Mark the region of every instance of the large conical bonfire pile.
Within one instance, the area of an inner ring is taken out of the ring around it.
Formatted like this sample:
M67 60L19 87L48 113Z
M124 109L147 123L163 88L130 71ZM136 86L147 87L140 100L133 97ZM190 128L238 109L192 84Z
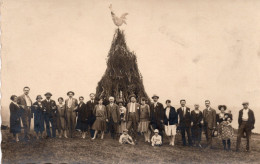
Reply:
M114 36L110 50L108 54L107 64L107 68L102 78L98 83L98 85L96 89L96 93L97 97L101 97L106 99L110 96L114 96L117 100L121 99L125 102L128 102L130 94L136 94L138 101L142 97L148 98L144 88L142 76L138 68L136 56L135 56L134 52L130 52L126 44L124 32L119 29L118 28L115 32Z

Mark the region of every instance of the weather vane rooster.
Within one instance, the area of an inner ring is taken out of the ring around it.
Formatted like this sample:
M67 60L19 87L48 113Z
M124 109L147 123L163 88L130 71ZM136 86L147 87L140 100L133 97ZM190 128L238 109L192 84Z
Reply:
M120 27L123 23L126 24L126 17L128 14L129 13L125 13L120 16L122 17L117 17L113 11L112 6L112 4L110 4L109 8L111 11L111 13L112 19L115 25L118 26L119 29L119 25Z

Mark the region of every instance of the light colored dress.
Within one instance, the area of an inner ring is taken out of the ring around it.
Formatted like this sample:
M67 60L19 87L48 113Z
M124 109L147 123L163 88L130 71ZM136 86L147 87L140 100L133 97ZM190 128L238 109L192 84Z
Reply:
M165 125L165 132L167 136L171 136L176 135L176 127L177 129L176 125L170 125L168 120L168 124L169 125ZM167 113L165 113L167 118L168 119L169 119L170 110L169 106L168 109L167 107L165 112Z
M101 131L105 131L106 129L106 122L107 116L106 109L104 105L96 105L94 110L93 112L96 117L96 119L92 127L93 130Z
M123 130L126 129L126 108L122 106L123 107L119 108L120 114L121 124L120 124L118 129L118 133L123 133Z
M148 132L148 130L150 122L150 109L149 105L145 104L146 105L141 105L140 110L140 122L138 126L138 132L142 133L143 131L143 133Z
M66 130L66 126L65 111L65 104L58 104L57 107L58 112L57 123L57 128L59 131L62 130Z

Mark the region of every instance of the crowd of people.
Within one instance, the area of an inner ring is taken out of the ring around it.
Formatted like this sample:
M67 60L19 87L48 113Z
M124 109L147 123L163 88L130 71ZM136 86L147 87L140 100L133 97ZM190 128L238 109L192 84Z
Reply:
M110 133L112 139L119 139L119 143L135 145L137 142L137 135L141 133L144 137L144 141L154 146L160 146L166 143L164 139L164 133L169 141L169 145L174 146L175 142L175 136L177 132L181 132L183 146L196 146L202 148L201 143L201 139L202 131L204 131L207 141L206 148L212 148L212 138L217 130L218 137L222 140L224 150L230 150L231 146L231 139L234 134L231 124L233 118L230 109L227 113L227 105L221 105L217 106L221 113L217 114L215 109L210 106L210 101L206 99L205 104L206 108L201 112L198 104L194 104L194 111L186 106L186 100L180 100L180 107L176 110L171 104L171 100L166 100L166 107L164 108L163 104L159 102L159 95L152 95L153 102L149 104L146 98L141 98L139 104L134 94L129 96L129 103L125 105L122 99L115 101L114 97L109 97L109 102L105 103L103 98L96 98L94 93L89 94L90 100L85 103L84 97L80 96L78 100L74 97L75 94L72 90L67 93L68 98L64 101L62 97L58 97L58 103L51 99L52 95L49 91L43 96L47 97L43 100L42 96L38 95L34 104L29 95L30 87L23 87L24 94L20 96L12 95L10 106L10 131L13 135L15 141L19 143L19 138L18 134L21 133L21 121L24 129L24 138L27 142L31 139L30 130L31 120L33 117L34 123L34 128L36 139L45 138L56 138L56 133L58 130L58 138L73 138L77 130L81 132L81 137L85 139L88 131L92 140L95 140L101 132L101 139L104 139L104 133ZM254 129L255 119L253 110L249 109L249 102L242 102L243 108L240 110L238 120L239 125L237 138L236 151L240 150L241 139L245 134L247 141L246 151L250 151L250 142L252 129ZM46 129L47 136L42 135Z

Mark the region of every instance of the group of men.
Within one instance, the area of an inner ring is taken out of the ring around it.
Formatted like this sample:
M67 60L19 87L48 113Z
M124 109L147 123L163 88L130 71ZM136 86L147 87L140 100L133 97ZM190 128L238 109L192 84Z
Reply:
M252 110L248 108L249 104L248 102L243 102L243 108L239 112L239 116L238 120L239 126L237 140L237 152L239 150L241 139L246 132L247 144L247 150L250 151L250 141L252 129L254 129L255 118ZM184 146L186 145L186 134L188 139L188 145L192 145L191 130L191 109L186 106L186 100L180 101L181 107L177 109L179 119L178 124L182 137L182 141ZM212 147L212 135L214 131L217 127L216 115L216 111L210 105L210 101L206 99L205 103L206 109L203 110L203 123L208 147ZM24 111L22 115L22 121L24 128L25 138L29 139L30 123L31 123L32 113L31 114L32 101L29 96L30 87L23 87L24 94L18 97L18 104L21 105ZM159 96L155 95L152 97L153 101L150 106L151 126L155 129L159 129L159 135L163 136L164 127L163 123L164 111L164 107L162 103L158 102ZM67 114L67 120L69 131L69 136L72 137L75 130L76 118L76 114L74 111L78 104L77 99L73 98L74 92L71 91L67 93L68 97L65 101L65 106ZM52 114L52 110L56 108L56 104L54 100L51 100L52 93L45 93L46 99L42 103L45 108L44 115L44 119L46 126L47 136L52 137L50 136L56 137L56 129L52 128L52 136L50 130L50 123L54 128L55 123L51 116ZM131 97L130 102L127 106L127 114L126 112L127 120L127 129L133 129L134 133L134 137L136 138L138 122L138 110L140 106L136 101L136 97ZM109 130L113 139L115 136L119 121L119 108L117 104L115 104L115 100L111 98L108 104L106 104L109 112L107 120L109 123ZM90 94L90 100L86 103L89 113L89 127L92 138L94 134L94 130L90 129L95 119L93 112L94 108L97 103L94 94Z

